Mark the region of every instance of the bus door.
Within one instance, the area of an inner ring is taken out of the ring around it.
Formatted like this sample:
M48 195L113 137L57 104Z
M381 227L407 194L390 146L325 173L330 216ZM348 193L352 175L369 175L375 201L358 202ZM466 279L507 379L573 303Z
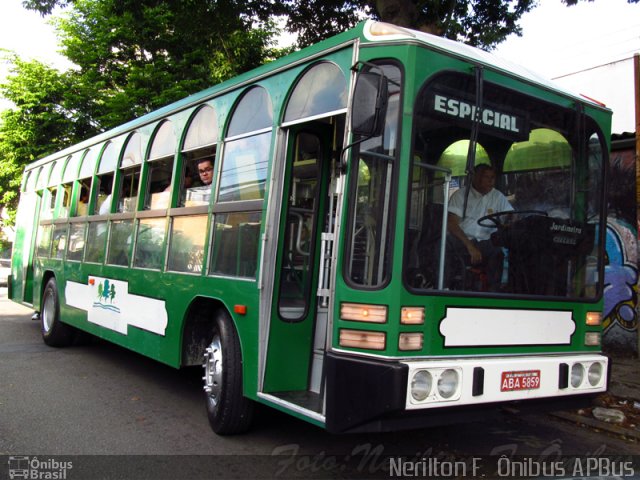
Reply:
M12 280L12 300L33 304L33 286L36 237L38 228L40 207L40 196L34 192L24 192L21 197L16 218L16 234L13 249L12 270L16 275Z
M290 128L287 133L285 180L282 186L282 198L272 304L263 388L263 392L272 394L286 401L316 410L321 408L322 363L324 356L328 307L328 296L317 296L328 284L330 276L330 248L328 239L331 235L335 208L334 183L337 170L331 156L333 149L333 126L326 123L312 122Z

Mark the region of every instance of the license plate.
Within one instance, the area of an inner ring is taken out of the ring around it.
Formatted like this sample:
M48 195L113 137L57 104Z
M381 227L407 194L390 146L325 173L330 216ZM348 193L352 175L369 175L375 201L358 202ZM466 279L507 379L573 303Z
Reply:
M539 389L541 379L540 370L531 370L529 371L520 371L502 372L501 381L501 392L512 391Z

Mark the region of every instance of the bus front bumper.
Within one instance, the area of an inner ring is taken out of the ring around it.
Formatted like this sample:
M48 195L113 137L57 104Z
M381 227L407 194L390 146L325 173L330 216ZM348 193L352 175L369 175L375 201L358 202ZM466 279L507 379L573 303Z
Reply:
M607 390L609 358L598 354L576 354L492 357L389 361L349 356L331 351L326 357L325 367L327 384L326 429L336 432L359 431L381 431L428 426L464 421L477 420L479 411L516 403L520 411L557 410L589 406L592 396Z

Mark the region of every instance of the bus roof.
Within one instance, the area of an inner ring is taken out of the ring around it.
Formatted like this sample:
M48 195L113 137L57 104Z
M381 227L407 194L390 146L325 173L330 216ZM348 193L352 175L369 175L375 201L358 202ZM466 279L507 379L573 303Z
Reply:
M366 20L349 30L313 45L239 75L231 79L189 96L102 133L35 161L27 166L27 170L85 149L93 145L161 119L172 113L192 107L229 91L305 62L313 58L342 48L358 40L364 43L400 43L404 44L413 42L424 45L433 50L458 57L466 61L489 68L571 98L595 108L608 110L596 101L572 92L544 77L520 65L503 59L487 51L445 38L378 21Z

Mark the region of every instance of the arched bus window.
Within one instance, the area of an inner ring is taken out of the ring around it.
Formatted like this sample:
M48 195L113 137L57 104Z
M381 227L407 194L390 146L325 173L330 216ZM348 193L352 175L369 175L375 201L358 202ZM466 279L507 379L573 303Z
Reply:
M152 141L148 160L147 191L147 195L145 203L145 209L155 210L156 209L165 209L169 207L171 188L171 184L176 145L176 138L172 122L164 120L156 131Z
M119 185L116 197L117 213L131 213L136 210L139 188L142 160L142 141L141 136L138 132L134 132L128 138L124 145L119 167ZM106 263L112 265L128 266L130 264L133 239L134 218L132 216L110 221L110 229Z
M26 192L33 192L36 188L36 184L41 167L39 168L33 169L29 171L27 177L25 181L23 190Z
M225 151L220 179L220 184L217 201L224 202L262 199L264 194L265 181L269 155L273 117L271 101L265 89L261 87L254 87L246 93L236 107L232 115L225 143Z
M68 217L70 213L71 209L73 186L73 182L77 179L80 156L77 152L75 155L69 156L63 174L61 192L63 196L60 214L59 217Z
M252 278L256 275L258 244L261 218L262 200L264 196L266 175L270 151L273 120L272 104L267 91L261 87L253 87L244 94L233 111L227 134L217 197L217 203L237 202L232 212L227 211L215 215L213 245L209 273Z
M29 186L30 185L35 174L35 169L33 170L25 171L23 175L23 177L21 185L21 192L25 192L30 191Z
M118 195L117 212L131 212L136 210L136 205L138 197L142 159L142 152L141 137L139 133L135 132L129 138L126 144L119 167L120 173L120 186Z
M93 146L85 154L79 175L83 184L91 178L97 167L96 177L92 189L93 200L90 214L107 215L111 210L114 179L114 172L117 162L119 151L118 144L114 142L109 142L105 145L101 144ZM104 259L107 233L107 222L103 219L96 221L91 221L88 226L86 245L84 261L94 263L102 263Z
M215 111L210 105L203 105L197 109L189 122L182 147L182 173L180 186L179 205L186 207L209 204L213 181L216 152L219 130ZM167 263L167 270L197 274L202 273L208 218L206 213L185 215L172 217L169 251ZM210 182L207 186L202 179Z
M68 191L68 203L65 207L68 214L73 212L71 212L73 185L77 183L75 194L76 198L74 216L86 216L87 212L86 207L88 205L89 189L84 187L81 182L75 182L78 177L83 152L77 152L69 158L63 177L63 186L66 198ZM66 259L69 261L81 261L84 250L86 227L86 222L72 222L69 226L69 238L68 236ZM83 212L78 212L78 208L81 204L85 207ZM66 205L65 200L62 205Z
M288 102L284 118L284 123L320 115L326 115L330 112L339 111L346 107L347 94L345 77L339 67L332 63L324 62L313 66L304 73L296 85Z
M99 146L95 146L78 154L80 159L80 167L77 178L80 184L80 189L75 201L75 207L76 216L85 216L89 214L89 203L93 176L96 169L97 159L99 151Z
M66 158L62 158L54 162L52 166L47 188L48 192L47 209L47 218L53 218L57 212L56 209L58 198L59 186L62 179L62 174L65 166Z
M208 205L210 198L213 181L216 152L216 146L218 138L218 124L215 111L211 106L205 105L198 109L189 124L182 149L183 166L180 193L180 206L187 206Z
M50 205L49 192L46 188L51 170L52 164L49 163L39 168L39 172L35 186L35 189L40 196L41 205L40 206L40 222L51 219L51 210ZM37 235L37 249L36 253L38 257L48 257L50 251L52 231L52 223L44 224L40 223Z
M55 189L52 196L51 190L47 188L49 179L53 165L51 161L43 166L38 179L36 187L37 191L40 192L41 198L40 220L49 220L53 218L53 214L55 203Z
M145 209L158 211L163 215L140 219L137 226L136 244L133 263L135 267L160 270L163 266L166 227L167 223L165 212L169 205L171 190L171 184L176 143L173 125L170 121L163 121L156 130L151 143L147 163L148 167Z
M93 189L96 196L94 212L92 213L102 215L111 213L114 188L115 169L117 165L119 150L118 145L114 142L108 142L104 147L104 149L99 157L96 182Z
M63 203L70 200L70 191L69 196L65 196L65 190L61 184L63 172L68 159L68 158L62 158L56 161L53 167L49 181L49 190L51 194L52 201L51 205L54 209L54 217L59 218L66 217L66 210ZM56 223L53 228L52 247L51 257L60 259L64 258L64 253L66 249L66 243L68 223Z

